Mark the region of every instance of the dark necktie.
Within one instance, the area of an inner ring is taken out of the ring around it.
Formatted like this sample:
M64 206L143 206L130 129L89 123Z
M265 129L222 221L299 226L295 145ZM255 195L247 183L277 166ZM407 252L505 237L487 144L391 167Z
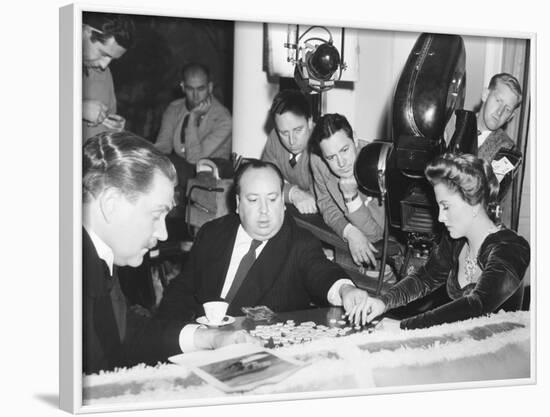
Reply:
M118 330L119 330L120 341L123 342L125 338L126 324L126 318L127 306L125 297L121 289L118 274L118 268L115 266L113 266L112 287L110 291L110 296L113 308L113 310Z
M183 123L182 121L182 126L180 135L181 141L182 146L185 146L185 131L188 125L189 119L189 114L187 114L184 118Z
M231 286L225 298L228 303L231 303L242 283L248 272L256 259L255 251L263 242L258 240L253 239L251 243L250 247L248 251L241 260L233 281Z
M295 154L292 154L292 156L289 160L289 163L292 168L294 168L295 167L297 163L297 159Z

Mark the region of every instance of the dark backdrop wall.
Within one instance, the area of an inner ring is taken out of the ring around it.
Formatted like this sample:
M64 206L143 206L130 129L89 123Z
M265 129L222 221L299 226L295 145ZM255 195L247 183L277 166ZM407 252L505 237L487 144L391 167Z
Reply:
M214 94L228 109L232 110L233 64L233 50L234 22L197 19L133 15L133 19L136 27L136 43L121 59L113 61L111 65L118 105L118 113L128 119L125 128L154 142L159 131L163 112L171 101L184 95L179 87L181 66L191 62L203 63L209 67L214 85Z

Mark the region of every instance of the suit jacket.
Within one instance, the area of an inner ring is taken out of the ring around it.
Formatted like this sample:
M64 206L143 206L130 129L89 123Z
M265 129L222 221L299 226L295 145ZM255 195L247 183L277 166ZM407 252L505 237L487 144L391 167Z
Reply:
M107 265L99 256L87 232L84 228L82 232L83 240L83 374L96 373L101 370L110 370L116 367L132 366L142 362L152 365L172 355L182 353L179 344L179 335L184 323L172 321L156 321L136 314L128 309L123 295L117 282L118 278L115 273L111 278ZM115 306L112 300L112 291L118 300Z
M499 150L504 149L511 149L518 150L515 144L509 136L503 129L500 128L490 133L482 144L478 149L478 157L484 159L489 162L492 162Z
M310 308L312 303L316 305L328 305L327 295L330 288L338 279L347 278L345 272L336 264L326 259L322 251L320 242L314 238L309 231L299 228L290 216L286 215L280 231L268 241L247 275L228 308L228 315L242 315L241 307L246 306L266 305L275 312L289 311ZM189 320L205 313L202 306L204 302L220 299L240 220L236 214L230 214L207 223L200 229L187 262L181 274L172 280L166 290L158 311L158 317Z

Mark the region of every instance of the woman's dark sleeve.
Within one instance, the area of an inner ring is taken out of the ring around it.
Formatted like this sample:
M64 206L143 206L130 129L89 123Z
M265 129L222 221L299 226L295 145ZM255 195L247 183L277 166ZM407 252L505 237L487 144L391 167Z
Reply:
M530 260L530 251L528 243L519 236L516 241L503 243L497 242L490 245L484 252L484 258L479 261L485 263L482 273L476 285L470 293L435 309L401 321L401 328L411 329L429 327L435 325L469 319L493 312L517 291L522 282L523 277Z
M386 304L386 311L398 307L405 305L434 291L446 283L449 273L453 267L453 258L451 241L449 236L445 234L434 248L425 265L420 268L400 281L379 298Z

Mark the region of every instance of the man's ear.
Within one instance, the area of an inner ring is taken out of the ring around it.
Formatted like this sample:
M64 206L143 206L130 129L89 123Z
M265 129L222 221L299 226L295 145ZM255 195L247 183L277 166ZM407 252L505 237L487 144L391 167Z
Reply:
M109 187L101 192L99 196L99 206L104 219L106 223L110 223L115 215L118 205L122 196L119 190L113 187Z
M239 209L240 201L239 195L236 195L236 213L239 213Z
M310 116L307 120L309 130L312 130L313 128L313 118L311 117Z
M211 82L208 82L208 89L209 95L212 95L213 91L213 82L209 81Z
M485 102L487 99L490 93L490 89L485 87L482 93L482 97L481 95L482 102Z

